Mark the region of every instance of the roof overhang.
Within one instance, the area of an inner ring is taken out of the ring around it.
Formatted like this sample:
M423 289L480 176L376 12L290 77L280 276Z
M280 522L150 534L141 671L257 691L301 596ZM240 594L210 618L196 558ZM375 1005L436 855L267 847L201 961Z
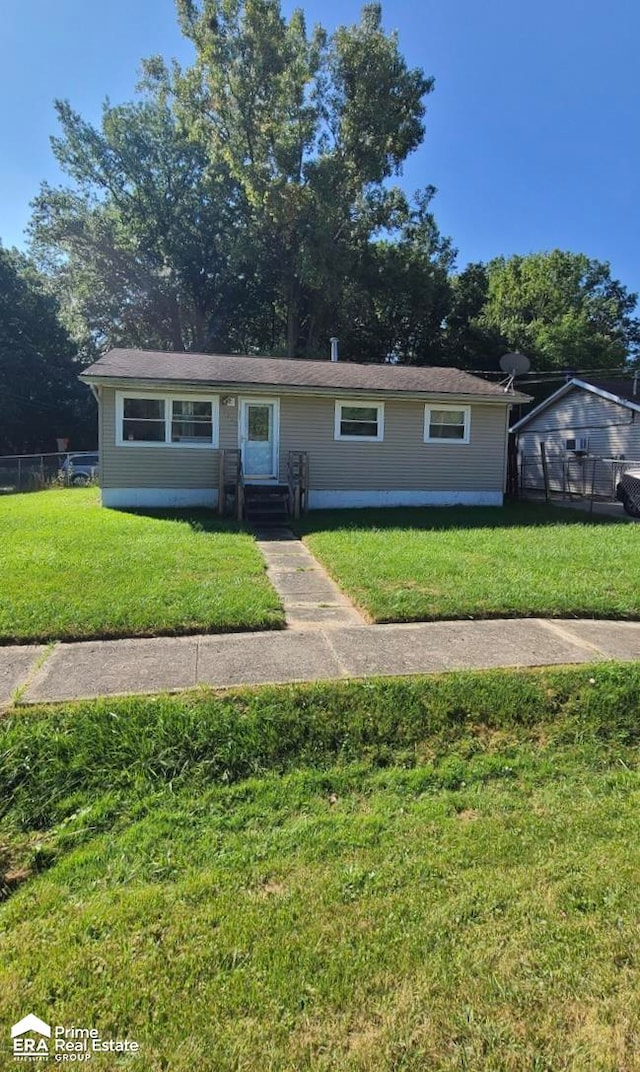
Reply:
M78 378L89 387L97 386L110 387L120 390L127 389L151 389L171 393L177 390L202 393L211 391L243 395L271 393L276 395L330 397L340 396L382 400L389 399L421 400L436 399L444 402L454 399L468 404L475 403L504 406L527 403L529 396L517 393L505 393L503 397L494 395L483 395L476 392L446 392L430 390L420 391L404 391L385 388L364 388L337 386L282 385L264 382L212 381L193 381L180 379L102 376L81 374Z

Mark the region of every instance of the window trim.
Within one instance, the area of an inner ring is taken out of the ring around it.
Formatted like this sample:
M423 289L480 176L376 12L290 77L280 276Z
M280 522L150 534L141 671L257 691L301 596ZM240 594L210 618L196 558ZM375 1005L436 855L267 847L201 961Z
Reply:
M470 444L471 421L471 406L466 404L442 403L435 402L425 404L424 421L424 443L431 445L461 446ZM461 412L464 414L464 436L452 438L430 437L431 414L433 410Z
M217 449L219 444L219 395L199 395L175 392L168 393L149 391L145 392L124 390L116 392L115 416L116 424L115 443L117 447L158 449L156 448L208 450ZM165 430L165 440L155 441L130 440L123 438L124 403L125 399L154 400L162 400L165 404L164 420ZM187 401L210 402L212 413L212 434L211 441L201 442L172 442L173 401Z
M335 401L334 426L334 440L353 443L358 442L364 443L383 442L384 438L384 401L370 401L343 399L339 399ZM348 406L377 410L376 422L378 427L378 434L374 436L365 436L343 435L341 431L341 424L343 419L341 413L342 408Z

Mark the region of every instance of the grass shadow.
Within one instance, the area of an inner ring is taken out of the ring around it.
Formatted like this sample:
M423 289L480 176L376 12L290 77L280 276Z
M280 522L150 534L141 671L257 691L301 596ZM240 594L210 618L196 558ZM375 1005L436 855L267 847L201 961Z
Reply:
M472 506L392 508L370 508L314 511L292 524L292 529L300 535L308 535L322 531L406 529L433 531L494 528L570 526L583 525L627 525L626 519L603 515L588 514L550 505L534 503L509 503L503 506L488 507Z
M145 517L156 520L187 524L195 531L202 532L249 533L247 525L231 518L221 517L216 510L204 507L158 508L130 507L126 508L117 508L116 512L134 516Z

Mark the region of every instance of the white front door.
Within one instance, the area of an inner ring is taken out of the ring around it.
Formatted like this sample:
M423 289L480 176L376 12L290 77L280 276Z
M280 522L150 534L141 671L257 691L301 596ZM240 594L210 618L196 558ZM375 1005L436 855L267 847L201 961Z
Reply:
M240 405L240 424L239 431L244 477L247 482L278 480L278 427L279 421L278 400L270 399L243 399Z

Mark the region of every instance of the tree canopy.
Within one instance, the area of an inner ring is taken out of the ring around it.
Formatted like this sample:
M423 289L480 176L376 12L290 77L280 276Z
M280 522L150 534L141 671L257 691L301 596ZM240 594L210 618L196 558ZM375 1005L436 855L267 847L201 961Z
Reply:
M35 201L31 230L34 254L54 276L71 328L98 349L122 344L203 350L239 344L237 309L251 306L243 275L243 217L239 210L237 194L225 168L210 168L201 146L189 139L163 100L154 99L113 108L105 104L101 129L96 130L63 101L55 104L62 133L52 141L59 164L76 183L73 188L53 189L45 185Z
M95 406L86 389L76 380L80 367L76 360L77 349L59 320L57 302L47 291L33 264L24 255L0 246L0 452L4 454L56 449L55 436L71 437L76 447L95 444ZM88 436L88 443L83 443L83 436Z
M452 281L453 302L448 321L448 339L450 351L477 368L496 367L500 354L517 348L528 355L535 370L568 369L608 369L622 367L626 360L637 357L640 340L640 325L634 314L637 297L611 276L610 265L585 256L585 254L556 250L523 256L499 257L487 263L470 265Z
M380 274L394 306L408 301L397 289L412 267L432 295L422 300L425 307L441 307L442 274L451 262L450 248L425 210L429 189L411 199L389 182L424 137L424 99L434 86L431 78L405 64L395 35L383 31L379 4L366 5L359 23L328 34L321 26L308 33L300 10L286 20L277 0L178 0L181 29L195 43L196 61L186 70L155 57L145 61L141 100L118 108L105 105L99 130L85 121L65 102L56 103L61 132L53 141L55 156L73 184L60 190L44 186L36 200L31 231L34 254L55 277L71 327L98 347L127 343L187 349L255 350L316 357L345 318L345 295L354 282L362 289L373 274ZM385 321L373 339L375 357L386 358L385 347L423 330L390 329ZM381 316L380 301L368 318L369 336Z
M634 296L612 277L607 264L564 250L499 258L455 272L455 249L439 231L432 207L435 189L427 184L410 198L396 183L404 163L425 137L426 102L434 80L404 60L396 35L384 30L380 4L368 3L355 25L308 30L301 10L284 17L279 0L176 0L180 26L195 48L194 62L185 68L156 56L145 60L138 98L120 106L105 105L99 126L88 123L66 102L56 102L59 131L52 148L69 182L58 189L44 184L35 200L30 233L34 258L56 289L65 323L87 357L114 345L225 352L257 352L306 357L326 356L330 336L339 335L344 359L449 365L496 372L501 354L516 347L530 355L534 369L619 367L637 353L640 338Z
M434 85L419 69L409 69L399 50L396 35L383 32L380 4L366 4L358 25L338 28L332 36L319 26L308 35L302 11L295 11L287 22L275 0L177 0L182 28L196 48L196 62L188 72L169 72L159 61L146 68L175 97L177 109L186 126L205 146L211 162L224 161L244 194L257 247L267 253L268 274L274 285L273 304L277 318L285 326L285 348L288 356L317 349L320 334L329 335L342 284L348 279L367 241L377 231L394 226L401 204L382 183L399 172L405 159L423 140L424 99Z

